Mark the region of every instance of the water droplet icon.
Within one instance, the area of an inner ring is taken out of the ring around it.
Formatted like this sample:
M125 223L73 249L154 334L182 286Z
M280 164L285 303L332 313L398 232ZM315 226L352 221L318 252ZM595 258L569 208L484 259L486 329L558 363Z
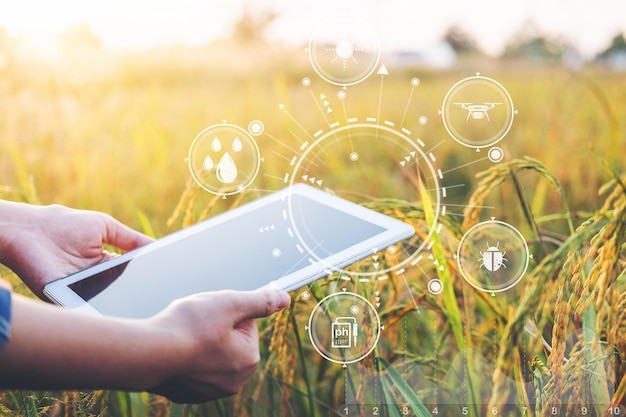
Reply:
M219 152L220 151L222 147L221 143L217 137L215 137L211 144L211 150L215 152Z
M236 137L233 142L232 147L233 151L238 152L240 152L241 151L243 146L242 145L241 140L237 137Z
M222 157L219 162L217 166L216 173L218 180L225 184L228 184L234 181L237 177L237 168L234 161L227 151Z
M207 155L205 159L204 158L203 166L206 170L210 170L213 169L214 165L214 163L210 156L211 155Z

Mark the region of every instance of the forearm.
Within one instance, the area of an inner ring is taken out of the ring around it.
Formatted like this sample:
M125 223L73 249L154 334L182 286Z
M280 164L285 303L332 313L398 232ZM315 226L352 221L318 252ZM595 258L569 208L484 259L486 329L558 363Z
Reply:
M0 200L0 263L7 265L11 263L10 261L13 255L13 243L18 236L26 232L29 226L28 218L33 216L37 207L26 204Z
M59 389L119 389L135 391L150 389L172 375L178 364L178 358L184 357L181 351L182 346L164 329L149 325L146 321L130 320L80 314L14 295L10 342L0 350L0 388Z

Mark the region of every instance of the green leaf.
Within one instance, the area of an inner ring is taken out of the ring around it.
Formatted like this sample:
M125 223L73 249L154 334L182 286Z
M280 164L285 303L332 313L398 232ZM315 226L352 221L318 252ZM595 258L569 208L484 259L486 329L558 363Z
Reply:
M152 226L147 216L141 211L139 211L138 214L139 219L143 233L153 238L156 238L156 235Z
M396 369L391 366L391 364L382 358L378 357L377 360L382 366L385 369L387 378L382 379L384 385L388 386L389 388L393 385L407 402L416 417L431 417L430 413L424 405L415 391L410 387L408 385L405 380ZM384 390L386 396L389 395L388 388ZM398 411L390 407L390 410L393 410L397 412Z

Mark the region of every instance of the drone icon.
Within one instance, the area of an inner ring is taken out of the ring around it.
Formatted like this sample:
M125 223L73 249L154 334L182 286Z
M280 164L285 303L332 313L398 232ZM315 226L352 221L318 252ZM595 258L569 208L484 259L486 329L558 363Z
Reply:
M497 102L486 102L482 104L478 104L461 102L453 103L459 106L463 109L468 111L468 114L466 118L467 122L471 116L473 120L480 120L485 118L490 122L488 111L494 109L498 105L503 103Z

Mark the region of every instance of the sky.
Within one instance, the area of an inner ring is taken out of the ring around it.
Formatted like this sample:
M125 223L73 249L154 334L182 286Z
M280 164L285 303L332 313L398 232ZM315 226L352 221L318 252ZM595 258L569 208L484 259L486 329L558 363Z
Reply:
M345 13L363 18L371 23L378 35L384 49L418 49L436 43L449 26L457 25L472 35L484 51L493 55L499 54L509 39L532 20L542 33L562 38L574 44L584 56L590 57L605 47L617 33L626 32L626 2L622 0L527 0L521 1L493 0L324 0L306 1L272 0L204 0L95 0L91 1L59 0L52 2L41 0L0 0L0 25L13 37L27 37L43 44L68 27L80 23L87 24L109 49L144 49L156 46L176 44L201 45L217 38L227 36L244 8L255 11L274 10L281 16L271 27L268 35L274 42L305 43L321 22L328 17Z

